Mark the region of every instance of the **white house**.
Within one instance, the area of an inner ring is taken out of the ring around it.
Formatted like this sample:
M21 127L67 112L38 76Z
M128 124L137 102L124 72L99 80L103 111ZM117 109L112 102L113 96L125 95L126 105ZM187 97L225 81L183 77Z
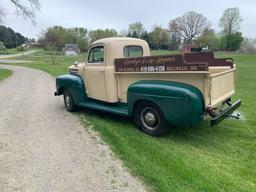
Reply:
M79 49L77 44L65 44L65 47L63 48L63 52L65 55L74 56L78 55L78 54L80 51L80 49Z

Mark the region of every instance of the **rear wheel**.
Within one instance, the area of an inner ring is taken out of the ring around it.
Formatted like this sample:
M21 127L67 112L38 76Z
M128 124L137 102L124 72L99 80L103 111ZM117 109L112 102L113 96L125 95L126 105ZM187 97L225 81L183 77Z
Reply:
M77 107L74 102L71 94L69 90L65 89L64 92L63 97L66 110L70 112L73 112L77 110Z
M134 114L134 118L135 122L140 129L144 132L150 135L155 136L160 136L164 134L167 129L167 124L164 116L161 110L158 106L153 103L149 102L143 102L145 101L138 103L135 107Z

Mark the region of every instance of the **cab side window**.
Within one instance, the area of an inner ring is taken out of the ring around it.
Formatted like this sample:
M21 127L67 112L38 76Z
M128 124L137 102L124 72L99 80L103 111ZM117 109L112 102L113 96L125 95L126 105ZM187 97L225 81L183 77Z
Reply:
M125 46L123 52L124 57L142 57L143 55L143 51L141 46Z
M94 47L91 49L90 50L88 58L88 63L103 63L104 61L104 47L102 46L97 46L99 47Z

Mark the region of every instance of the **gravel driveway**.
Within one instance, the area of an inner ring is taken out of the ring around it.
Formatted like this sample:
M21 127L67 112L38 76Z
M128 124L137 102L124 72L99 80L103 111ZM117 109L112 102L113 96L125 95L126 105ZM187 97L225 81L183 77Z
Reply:
M126 191L145 191L145 189L139 181L131 176L127 170L123 167L121 161L114 157L109 147L102 142L95 132L88 128L84 128L80 123L79 118L65 111L61 97L54 97L53 94L55 90L55 81L51 76L44 72L23 67L17 67L4 65L0 65L1 68L11 69L14 72L12 76L0 82L0 192L18 191L21 192L58 192L65 191L69 192Z

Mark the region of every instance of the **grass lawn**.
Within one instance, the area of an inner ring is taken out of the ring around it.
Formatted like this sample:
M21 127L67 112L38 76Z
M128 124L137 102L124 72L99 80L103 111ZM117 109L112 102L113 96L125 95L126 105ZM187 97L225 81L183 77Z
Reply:
M54 64L52 64L52 60L50 54L47 54L47 52L41 49L34 53L29 55L25 55L20 57L15 58L9 58L7 59L27 60L34 61L30 63L18 64L21 65L42 70L50 74L55 77L56 76L67 73L68 69L68 67L74 63L76 61L84 61L87 56L87 54L82 54L78 56L53 55Z
M1 54L6 55L9 54L7 55L12 54L16 54L21 53L25 51L32 50L30 49L24 48L24 51L19 51L15 48L10 48L12 49L6 49L6 51L2 52L0 52L0 56Z
M12 71L5 69L1 69L0 67L0 81L8 77L12 74Z
M125 165L130 169L131 173L139 177L154 191L256 191L256 104L255 100L256 92L256 55L233 55L219 54L220 57L233 57L238 68L237 85L237 91L234 99L241 98L243 103L240 109L243 119L239 121L227 119L214 128L209 126L209 122L205 121L191 127L175 127L169 130L168 134L161 138L154 138L146 135L137 130L130 119L90 110L85 109L79 113L85 125L91 124L94 128L110 146L117 156L122 159ZM65 73L67 69L74 61L82 58L82 57L55 56L57 65L52 65L49 56L45 55L45 52L41 51L33 55L25 56L24 60L34 60L34 63L26 64L26 66L44 70L54 76ZM170 52L162 51L154 54L167 54ZM85 54L83 58L85 61Z

